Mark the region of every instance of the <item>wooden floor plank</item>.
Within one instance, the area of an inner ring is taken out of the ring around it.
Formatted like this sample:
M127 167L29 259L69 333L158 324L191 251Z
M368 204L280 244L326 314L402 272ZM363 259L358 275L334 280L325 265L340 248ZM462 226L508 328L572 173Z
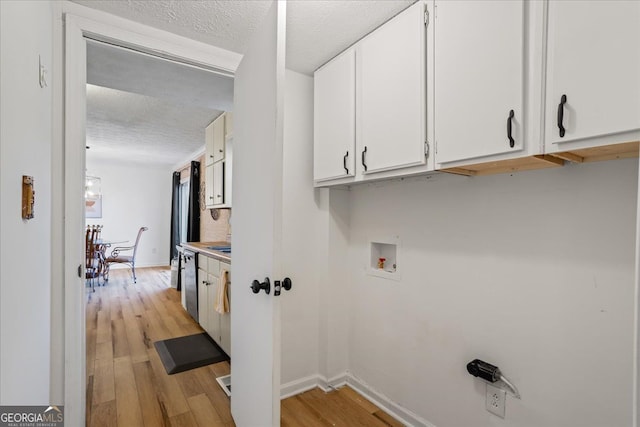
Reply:
M149 360L148 359L147 349L148 351L147 342L143 334L137 317L134 313L129 304L123 305L123 318L129 351L133 363L136 363Z
M187 400L198 426L203 427L222 427L224 424L212 404L208 396L205 393L189 397Z
M102 343L111 341L111 325L110 312L108 308L104 308L98 312L97 317L97 328L96 343Z
M170 422L172 427L199 427L195 419L193 414L191 412L188 412L171 417L170 418Z
M93 427L117 427L117 414L116 403L115 398L114 400L108 401L93 407L91 412L90 425Z
M129 347L125 323L124 318L118 319L112 319L111 324L112 324L113 350L113 357L118 358L130 355Z
M329 421L322 417L320 412L309 407L297 396L294 396L282 401L281 406L281 420L283 426L297 426L320 427L324 427L333 425Z
M342 387L336 392L350 399L356 403L368 412L372 414L380 409L375 405L356 392L356 391L349 387Z
M139 396L136 385L134 373L130 357L127 356L114 359L114 371L118 427L143 427L144 425L139 400Z
M216 380L216 375L207 367L203 367L195 370L194 371L200 383L213 405L220 418L225 424L233 421L230 408L230 401L228 396L224 392Z
M95 406L115 399L115 391L113 365L113 359L96 359L93 378L93 400L92 404Z
M86 330L86 374L87 378L93 375L94 371L94 366L96 355L96 327ZM97 312L95 315L97 321Z
M157 384L162 402L165 406L169 417L173 418L174 416L190 411L185 397L177 381L173 376L167 375L164 367L154 347L148 350L149 359L155 375L158 380Z
M157 392L157 383L149 360L133 364L133 368L140 405L143 418L146 427L151 427L155 426L164 427L165 423L163 418L162 409Z
M350 399L340 395L335 390L329 393L325 393L319 389L314 389L299 395L302 402L303 402L311 408L321 414L323 418L330 422L331 425L348 427L353 426L372 426L385 427L386 423L373 416L358 405L354 405Z
M396 419L392 417L388 414L381 410L377 410L377 411L373 413L374 416L387 424L388 426L393 427L404 427L404 424L396 420Z
M177 381L179 383L183 393L187 398L205 393L205 391L199 380L197 375L194 370L187 371L175 374L173 376Z
M97 343L95 353L95 360L103 360L108 359L113 360L113 341L106 341L108 342Z

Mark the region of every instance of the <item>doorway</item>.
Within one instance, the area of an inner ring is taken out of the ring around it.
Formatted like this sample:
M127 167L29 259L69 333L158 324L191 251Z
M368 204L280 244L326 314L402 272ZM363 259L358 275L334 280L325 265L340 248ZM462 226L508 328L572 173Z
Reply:
M61 13L65 22L65 69L64 86L65 90L64 143L64 226L65 255L64 260L64 331L64 369L65 373L64 388L64 400L67 404L66 417L70 424L83 424L86 399L84 392L86 383L85 288L84 280L77 266L84 255L83 225L85 220L83 200L86 164L85 155L85 121L81 118L86 117L87 40L95 40L142 54L199 68L231 79L239 61L239 56L213 47L198 46L172 34L160 32L135 24L125 28L122 22L104 13L98 21L93 13L91 19L73 14L63 9ZM167 188L171 182L167 177Z

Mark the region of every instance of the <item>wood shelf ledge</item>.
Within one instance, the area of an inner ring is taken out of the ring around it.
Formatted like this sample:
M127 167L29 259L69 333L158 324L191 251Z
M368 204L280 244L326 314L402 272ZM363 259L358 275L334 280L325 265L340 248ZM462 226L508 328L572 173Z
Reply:
M529 170L543 169L556 167L560 167L564 165L564 160L556 156L544 155L534 155L520 158L473 164L460 167L456 167L440 169L439 171L454 174L469 176L478 176L517 172Z
M583 163L601 161L639 157L640 140L629 142L609 145L582 149L568 151L550 154L552 156L575 163Z

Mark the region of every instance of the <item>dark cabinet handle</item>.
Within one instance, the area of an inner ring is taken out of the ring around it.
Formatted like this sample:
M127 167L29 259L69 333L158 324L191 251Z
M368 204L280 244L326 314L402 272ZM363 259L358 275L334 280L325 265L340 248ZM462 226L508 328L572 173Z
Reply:
M566 94L563 94L561 98L561 102L558 106L557 119L557 125L559 129L559 135L560 137L564 137L565 133L565 128L563 125L564 108L564 104L567 102L567 98Z
M365 173L367 170L367 165L365 160L365 156L367 151L367 147L365 146L363 151L362 152L361 156L361 160Z
M514 110L510 110L509 115L507 121L507 133L510 147L513 148L514 146L514 139L512 136L512 120L514 116Z
M349 171L346 163L349 152L347 151L343 158L343 168L345 169L345 173L348 174L349 174Z

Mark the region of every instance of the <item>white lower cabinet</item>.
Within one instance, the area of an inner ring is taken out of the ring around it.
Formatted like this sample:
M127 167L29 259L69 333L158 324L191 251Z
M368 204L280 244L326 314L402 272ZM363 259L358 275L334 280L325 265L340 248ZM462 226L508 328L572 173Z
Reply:
M198 321L201 326L214 341L231 357L230 312L222 314L217 312L214 307L216 298L220 284L220 279L223 269L230 272L230 264L222 262L214 258L199 253L198 286ZM227 294L230 299L230 278L227 289Z
M220 324L219 328L220 332L220 340L218 343L223 350L230 356L231 354L231 327L230 312L222 314L219 314L219 318ZM228 278L228 282L227 293L229 300L231 300L231 287L230 289L231 275L230 276L231 269L230 264L220 262L220 276L222 276L223 269L229 272Z

